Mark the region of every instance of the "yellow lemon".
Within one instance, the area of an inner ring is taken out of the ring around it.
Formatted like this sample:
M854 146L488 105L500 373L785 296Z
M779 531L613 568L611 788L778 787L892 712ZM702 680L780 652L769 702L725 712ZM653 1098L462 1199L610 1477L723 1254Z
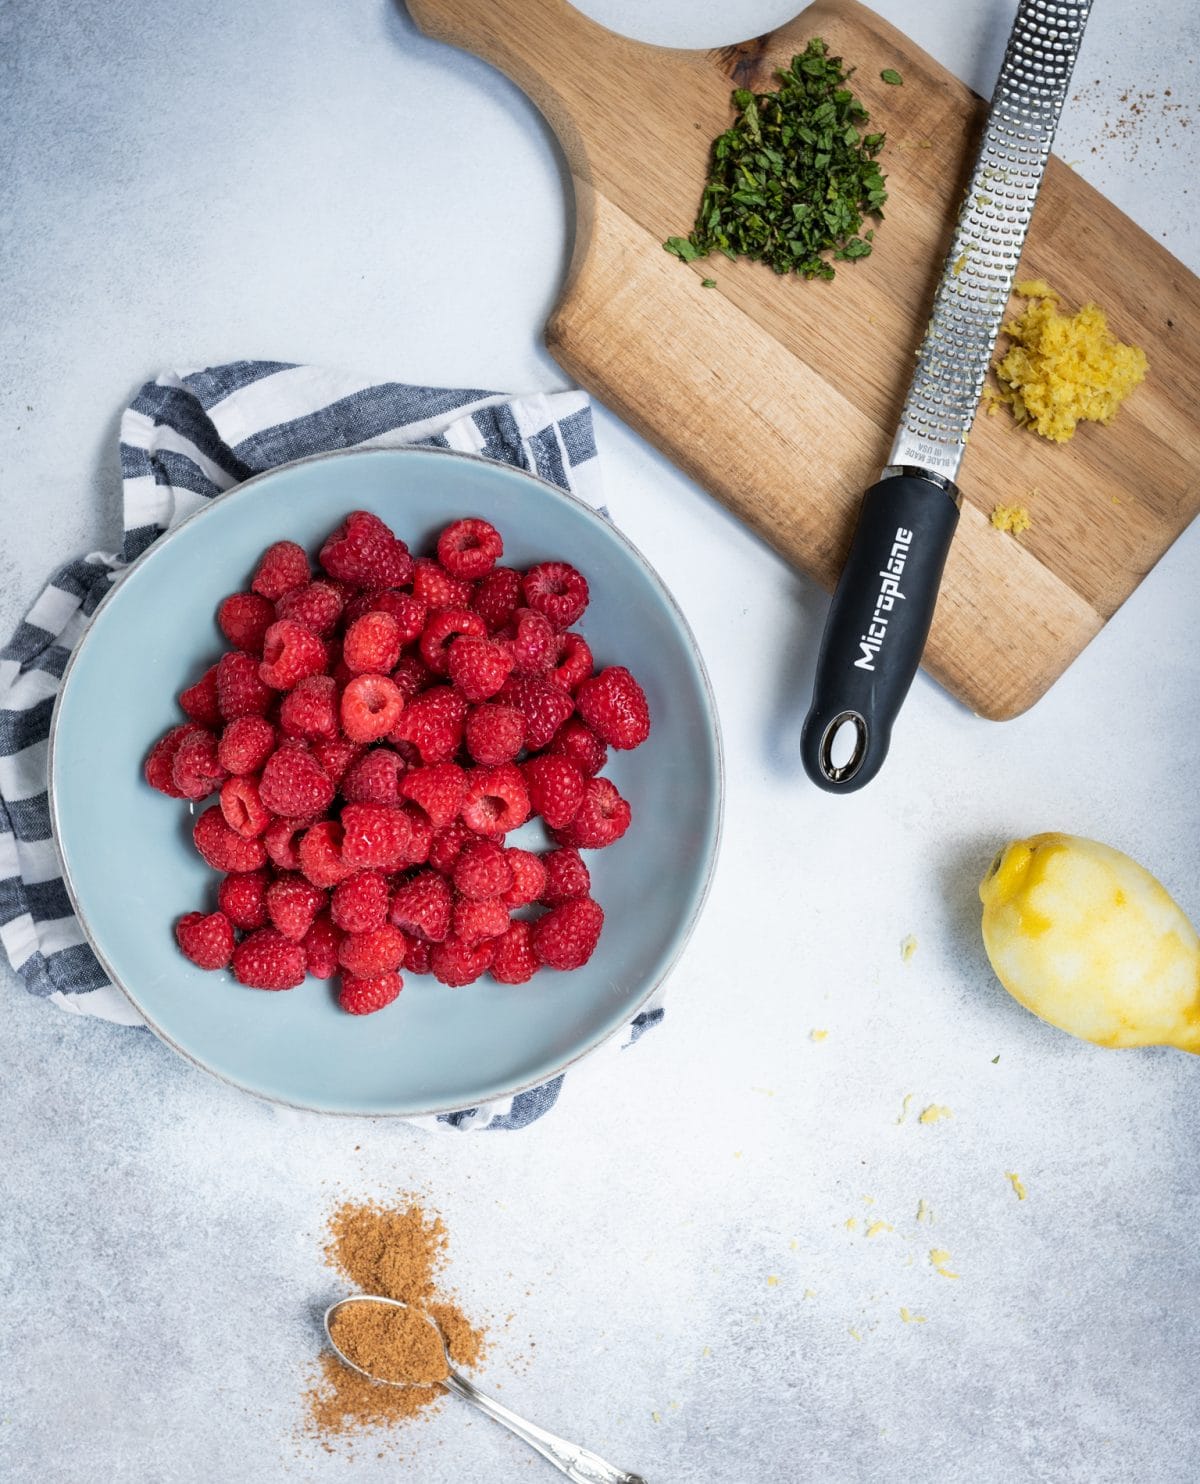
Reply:
M1098 842L1050 832L1007 844L994 858L980 886L983 940L994 970L1008 992L1040 1018L1076 1036L1110 1048L1165 1044L1200 1054L1200 939L1180 907L1152 875L1125 854Z

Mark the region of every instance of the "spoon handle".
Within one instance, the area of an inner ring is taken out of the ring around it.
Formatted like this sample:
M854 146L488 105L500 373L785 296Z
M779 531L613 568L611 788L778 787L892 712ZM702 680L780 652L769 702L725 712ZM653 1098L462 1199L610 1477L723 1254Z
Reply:
M647 1484L642 1477L614 1467L584 1448L555 1435L523 1419L493 1398L479 1391L469 1380L452 1370L443 1383L447 1388L517 1435L549 1461L563 1474L577 1484Z

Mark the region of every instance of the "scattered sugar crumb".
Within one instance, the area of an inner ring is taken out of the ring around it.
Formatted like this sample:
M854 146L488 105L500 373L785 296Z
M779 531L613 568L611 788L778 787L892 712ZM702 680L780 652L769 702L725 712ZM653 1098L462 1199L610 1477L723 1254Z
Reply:
M1010 1183L1015 1194L1020 1201L1026 1200L1026 1188L1017 1172L1006 1172L1006 1178Z
M917 950L918 944L917 938L913 934L908 934L900 941L900 953L902 961L906 963L911 961Z
M934 1214L932 1209L924 1198L920 1198L915 1218L917 1222L932 1225L934 1221Z
M883 1220L876 1220L868 1225L865 1234L867 1238L873 1238L882 1234L895 1231L893 1225Z
M904 1096L900 1113L895 1121L897 1125L903 1124L907 1118L911 1103L913 1099L913 1094L909 1093Z
M918 1117L918 1122L923 1125L928 1125L953 1118L953 1113L951 1109L944 1105L931 1104L924 1109Z
M999 531L1019 535L1032 527L1032 521L1028 509L1023 506L1008 506L997 504L993 509L990 516L990 524Z
M899 1310L900 1317L905 1324L923 1324L927 1322L926 1316L914 1313L906 1307L902 1306Z
M949 1270L947 1266L951 1255L947 1249L935 1248L930 1250L929 1256L930 1262L936 1272L941 1276L952 1279L958 1279L960 1275Z
M810 1032L810 1040L814 1042L822 1042L827 1038L829 1033L827 1029L812 1029Z

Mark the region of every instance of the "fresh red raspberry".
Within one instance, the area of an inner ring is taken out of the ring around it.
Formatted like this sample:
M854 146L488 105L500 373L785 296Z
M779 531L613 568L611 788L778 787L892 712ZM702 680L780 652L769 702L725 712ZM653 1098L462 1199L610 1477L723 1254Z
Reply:
M340 735L338 686L331 676L314 674L301 679L296 686L284 695L280 705L279 718L280 729L286 736L315 739L333 739Z
M294 819L310 818L324 812L333 801L335 790L333 784L310 753L300 744L292 742L283 745L274 752L264 766L259 783L259 790L262 802L273 815Z
M259 667L260 679L274 690L290 691L305 677L324 673L327 663L327 653L323 641L312 631L293 620L278 620L267 629L264 640L262 661Z
M248 931L265 925L267 921L266 890L271 878L266 868L250 872L227 875L222 879L217 892L218 906L235 928Z
M563 829L550 831L557 843L581 848L596 849L605 847L620 839L629 827L631 816L630 807L608 778L598 777L588 780L583 801L571 823Z
M648 705L643 690L629 670L621 666L610 666L580 685L576 701L580 716L603 741L617 749L626 750L635 748L648 738L651 723Z
M451 679L469 701L476 702L483 701L498 693L513 669L513 656L503 645L485 638L461 635L450 643L448 655L448 670Z
M402 644L414 643L420 636L428 619L428 609L425 603L411 594L392 590L387 590L372 595L370 610L388 614L396 621Z
M185 739L196 731L203 730L198 723L189 722L172 728L155 742L146 758L143 768L143 775L147 783L157 791L171 798L183 797L173 781L173 764L179 749Z
M486 637L486 627L479 616L466 608L446 608L431 614L419 641L419 651L427 667L435 674L445 676L449 669L449 644L459 636Z
M521 764L521 771L528 791L532 812L541 816L550 828L560 828L569 824L582 804L587 782L577 766L565 757L542 755Z
M353 741L364 743L375 741L393 731L400 721L405 704L403 696L392 680L385 675L366 674L356 676L347 684L341 698L341 725L346 736Z
M230 777L224 782L221 788L219 801L222 814L229 826L244 838L251 839L261 835L272 821L272 817L261 801L258 785L252 777Z
M434 944L430 952L430 966L435 978L444 985L455 987L466 985L478 979L490 966L495 950L495 940L486 939L472 945L465 944L458 937L452 936L439 943Z
M519 768L513 764L503 764L493 768L477 768L471 775L461 808L462 821L479 835L499 836L517 828L528 819L530 811L529 796Z
M186 914L176 923L175 934L177 942L184 956L204 970L218 970L228 967L234 952L234 929L227 916L220 910L207 915L197 911Z
M413 564L406 545L376 516L366 511L356 511L324 542L319 555L320 564L332 576L346 582L369 588L388 588L404 586L411 578Z
M528 982L542 965L533 948L532 939L533 924L527 921L517 920L511 922L505 933L497 940L489 972L497 982L505 984L522 984Z
M348 973L342 974L338 996L338 1002L341 1009L353 1015L364 1015L374 1013L392 1003L398 998L403 986L401 975L397 971L368 978L360 978Z
M503 896L513 885L513 871L504 849L494 841L482 839L465 844L456 864L453 877L455 887L463 897L476 901L482 901ZM455 927L462 937L470 937Z
M227 772L234 775L247 775L257 773L277 746L275 728L262 716L243 716L227 723L223 729L218 747L218 759Z
M231 651L223 655L217 666L216 683L220 715L227 722L246 715L265 716L276 700L275 694L259 675L260 660L241 651Z
M459 820L435 832L428 857L430 865L443 874L449 876L453 874L459 855L466 844L478 838L475 833Z
M300 868L298 848L299 840L307 826L302 820L275 819L264 832L262 839L270 861L281 870L296 870Z
M439 763L410 770L400 782L399 789L402 795L419 806L436 830L456 819L467 788L468 776L462 768L453 763Z
M291 941L273 928L265 927L249 934L234 950L232 964L235 977L244 985L265 990L285 990L293 988L302 982L305 974L305 954L300 944Z
M406 941L404 934L391 924L386 924L366 932L347 934L339 946L339 961L344 969L356 977L371 978L397 970L402 967L405 955Z
M423 692L408 703L389 734L389 741L413 743L423 763L430 764L452 760L462 740L467 707L466 701L453 686L437 685Z
M364 746L340 737L334 738L317 738L311 742L309 750L335 786L339 785L350 768L364 753Z
M508 625L521 601L521 576L515 569L498 567L486 574L478 583L471 599L471 606L483 619L489 631L494 634Z
M548 749L551 755L563 756L574 762L585 777L591 777L600 772L607 760L608 752L607 746L578 717L572 717L561 726L552 739Z
M334 633L345 605L345 598L339 587L329 582L318 580L292 589L282 595L276 604L276 615L280 620L287 619L300 623L325 640Z
M411 835L411 823L402 809L378 804L345 804L340 815L343 839L340 853L345 864L353 869L379 868L386 871L393 870L404 864Z
M172 763L172 781L179 795L194 801L207 797L219 787L226 774L218 755L218 739L212 732L200 729L181 739Z
M412 595L424 603L429 610L468 607L473 594L473 583L450 576L439 564L429 559L418 558L413 566Z
M603 909L593 899L585 897L570 900L552 908L534 924L532 935L533 948L538 957L551 968L566 971L577 969L589 960L597 944L604 921Z
M272 601L277 600L290 590L308 584L311 576L307 555L302 547L291 541L280 541L269 547L261 558L251 583L252 591Z
M593 674L593 655L583 636L573 631L556 635L556 647L553 666L547 677L573 695L580 685Z
M547 906L553 906L570 899L587 896L591 886L589 871L578 850L572 847L563 847L550 851L541 857L545 870L545 883L538 899Z
M535 565L525 573L522 583L522 593L527 606L547 617L556 629L565 629L577 622L587 607L589 595L588 583L575 568L564 562L551 561Z
M400 625L390 613L372 610L353 622L345 632L343 644L343 658L347 668L356 674L367 673L388 673L399 663L403 642Z
M540 856L521 848L508 848L504 853L512 874L512 883L501 899L511 911L539 900L546 886L546 870Z
M474 900L460 896L454 907L452 922L453 935L466 944L474 944L482 940L499 938L507 930L509 919L508 908L497 898L486 900Z
M298 849L299 869L310 883L320 888L332 888L352 874L355 868L341 858L344 836L342 824L333 820L323 820L311 826L300 838Z
M389 888L385 876L377 871L362 871L342 882L333 891L331 902L332 920L346 932L363 933L381 926L388 920L389 902Z
M271 601L257 593L237 593L225 598L218 608L217 621L222 632L234 648L258 656L262 654L264 638L267 630L276 620L275 606Z
M348 597L341 618L341 626L344 631L352 626L357 620L373 610L375 600L378 595L378 590L353 590L347 586Z
M217 664L209 667L197 682L180 693L178 702L187 717L209 728L219 728L222 720L217 688Z
M441 941L449 932L453 903L450 885L444 876L433 870L423 870L395 888L390 902L389 919L392 924L406 932L429 941Z
M448 573L459 579L476 580L489 572L503 553L503 543L499 532L487 521L475 518L465 518L457 521L444 529L437 540L437 558Z
M471 707L467 717L465 732L465 744L469 754L473 760L486 766L492 766L515 760L525 743L525 720L521 712L514 707L502 704L482 704Z
M319 911L326 907L326 894L306 880L301 874L279 875L266 889L266 902L268 917L273 927L285 937L294 942L300 942L312 926Z
M409 866L424 865L428 860L434 834L434 828L424 810L414 803L406 800L402 806L403 811L408 819L411 831L409 840L406 846L403 864Z
M497 697L503 703L515 706L524 715L526 726L526 747L533 751L540 751L551 739L560 727L574 712L573 698L560 687L541 677L527 676L515 676L508 681Z
M401 802L400 780L405 771L405 763L396 752L386 747L378 747L364 752L347 771L342 781L341 792L346 802L397 805Z
M265 863L266 853L261 839L245 839L228 826L218 805L212 805L198 816L193 827L193 839L199 853L213 869L223 873L256 871Z
M515 670L520 674L529 675L545 674L553 665L557 649L556 631L545 616L527 608L519 608L513 616L511 643Z
M402 657L392 674L392 679L407 702L434 684L437 678L428 669L418 654L411 654Z
M405 961L405 973L412 975L424 975L430 973L432 944L424 940L410 938L406 952Z
M307 972L315 978L326 980L338 974L340 969L339 950L343 935L342 931L334 924L328 911L322 911L317 916L302 940Z

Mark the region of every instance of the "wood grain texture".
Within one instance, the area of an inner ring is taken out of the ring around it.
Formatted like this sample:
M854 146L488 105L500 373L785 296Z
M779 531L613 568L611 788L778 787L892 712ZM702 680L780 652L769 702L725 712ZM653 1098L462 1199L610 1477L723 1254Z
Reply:
M560 0L408 0L413 17L427 33L472 50L506 72L540 107L563 145L577 196L577 236L568 282L546 329L547 345L564 367L800 568L831 589L847 549L858 503L886 457L987 106L899 31L853 0L819 0L786 26L751 41L706 52L653 47L615 36ZM1073 306L1093 299L1107 311L1115 334L1146 349L1150 374L1109 427L1084 425L1068 445L1052 445L1015 426L1008 414L977 417L959 479L965 503L924 660L926 670L975 711L994 720L1014 717L1039 698L1119 607L1200 508L1200 428L1194 412L1200 339L1200 281L1061 161L1051 159L1022 262L1022 277L1045 277ZM888 141L881 159L891 194L872 257L840 268L832 284L778 277L762 265L714 258L686 266L661 250L664 237L689 230L704 179L710 142L729 122L732 86L768 89L774 73L816 34L857 68L854 85ZM993 530L987 518L996 503L1028 505L1035 524L1019 541ZM881 83L884 66L903 73L902 88Z

